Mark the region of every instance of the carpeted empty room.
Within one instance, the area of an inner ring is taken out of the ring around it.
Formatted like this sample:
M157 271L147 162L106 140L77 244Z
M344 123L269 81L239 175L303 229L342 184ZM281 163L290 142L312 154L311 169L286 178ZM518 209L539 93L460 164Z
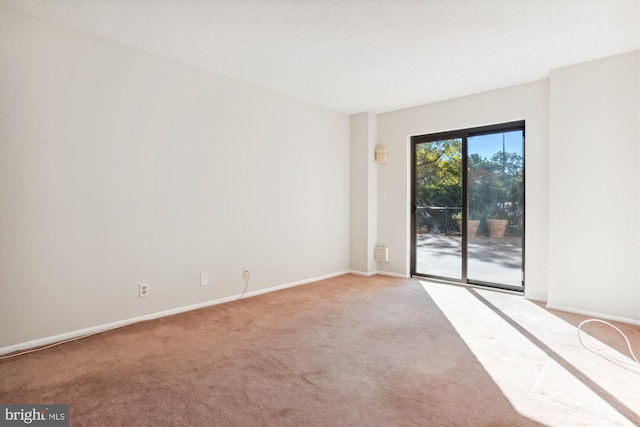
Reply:
M59 427L254 427L511 427L640 427L640 0L0 0L0 426Z
M182 425L249 426L518 426L551 425L630 426L639 424L637 368L634 373L591 352L579 345L576 326L585 316L550 311L517 295L417 280L375 276L344 275L326 280L136 324L0 362L0 402L69 403L71 425L86 426ZM585 344L620 361L630 360L623 338L604 326L584 327ZM615 323L631 340L636 353L640 347L639 327Z

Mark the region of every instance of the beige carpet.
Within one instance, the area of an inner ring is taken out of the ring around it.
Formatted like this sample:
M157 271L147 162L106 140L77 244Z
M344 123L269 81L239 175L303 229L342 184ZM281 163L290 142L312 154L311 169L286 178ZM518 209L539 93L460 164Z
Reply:
M0 403L69 403L71 426L486 426L571 425L564 422L601 418L571 417L581 409L539 395L546 385L534 382L543 375L552 379L555 367L534 366L535 374L526 375L527 366L502 359L503 372L511 372L516 384L529 380L526 392L510 390L494 371L495 365L478 360L488 357L481 348L472 350L465 339L453 299L441 295L462 290L461 295L486 298L485 294L472 295L466 288L379 276L365 278L349 275L125 327L40 352L0 361ZM628 417L613 409L619 416L604 417L605 425L634 425ZM493 349L495 359L513 350L507 341ZM502 299L524 301L521 297L490 292ZM558 421L549 423L549 414L537 418L536 411L549 412ZM533 407L519 401L523 396L535 400ZM469 315L482 321L484 315ZM453 311L446 315L441 307Z

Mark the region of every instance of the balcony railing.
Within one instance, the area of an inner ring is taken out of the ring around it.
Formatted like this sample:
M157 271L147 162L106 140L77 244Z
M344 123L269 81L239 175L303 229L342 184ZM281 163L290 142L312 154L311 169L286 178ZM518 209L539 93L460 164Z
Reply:
M425 207L417 207L416 224L418 232L426 233L427 232L435 233L454 234L460 232L457 221L452 218L453 214L461 213L462 209L461 207L438 207L429 206Z
M462 213L462 207L430 206L421 207L419 206L416 211L416 230L418 234L432 233L433 234L459 235L461 231L458 224L458 221L453 219L453 215ZM516 220L510 220L506 230L506 235L513 237L522 237L522 222L520 219ZM480 223L478 231L480 236L488 233L486 222L483 219Z

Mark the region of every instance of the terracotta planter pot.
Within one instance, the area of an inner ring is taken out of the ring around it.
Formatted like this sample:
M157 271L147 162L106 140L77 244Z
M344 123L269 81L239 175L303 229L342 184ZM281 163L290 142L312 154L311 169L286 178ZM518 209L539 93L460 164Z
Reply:
M508 220L496 219L487 219L486 221L489 232L489 237L494 238L503 238L508 224Z
M467 238L473 238L476 236L480 221L478 220L468 220L467 223ZM462 221L458 220L459 229L462 231Z

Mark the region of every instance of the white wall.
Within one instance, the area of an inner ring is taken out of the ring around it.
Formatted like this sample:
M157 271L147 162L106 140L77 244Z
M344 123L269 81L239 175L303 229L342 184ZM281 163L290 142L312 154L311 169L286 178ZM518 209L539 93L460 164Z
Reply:
M640 52L628 53L556 70L551 73L550 109L551 113L550 128L551 138L550 149L549 299L549 306L625 320L640 321L640 277L638 269L640 258L639 238L640 216L639 178Z
M373 251L376 244L377 224L377 202L376 198L377 178L377 166L374 160L374 156L377 137L377 123L376 116L369 112L351 116L351 157L350 170L351 174L350 233L351 238L350 249L350 267L352 272L365 275L375 274L377 267L377 263L373 258Z
M550 79L441 102L378 115L378 141L389 148L390 162L378 171L378 192L386 192L387 199L378 199L378 241L390 247L391 261L386 268L393 274L409 275L409 204L410 136L526 119L526 203L525 294L528 298L548 301L549 307L637 323L640 318L640 242L640 161L640 84L639 53L638 51L552 71Z
M143 315L237 295L243 291L242 267L250 268L249 292L343 272L349 269L349 117L164 59L92 37L0 8L0 348ZM149 282L151 296L138 298L138 283ZM199 286L199 272L210 272L210 286Z
M409 184L410 160L410 136L526 119L525 163L526 195L525 293L528 297L545 300L547 295L547 283L548 171L548 102L549 84L548 79L526 84L384 114L378 115L378 142L389 148L389 163L378 170L378 191L387 193L386 199L378 198L378 241L390 248L390 262L386 268L392 274L409 275L409 220L410 188Z

